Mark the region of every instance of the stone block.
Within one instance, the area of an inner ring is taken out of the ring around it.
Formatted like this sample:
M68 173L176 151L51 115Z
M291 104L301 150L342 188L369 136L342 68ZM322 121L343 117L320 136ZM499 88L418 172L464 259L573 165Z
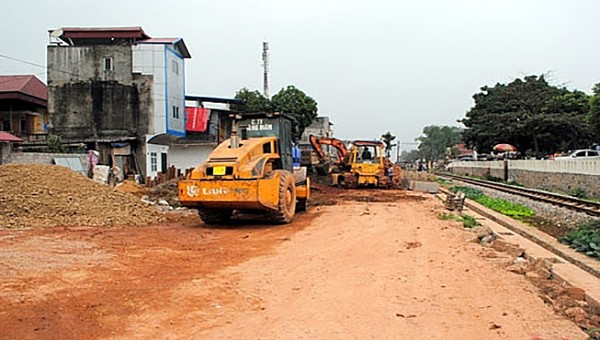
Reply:
M409 190L420 192L432 193L434 194L439 192L439 183L434 182L418 181L411 181L409 185Z

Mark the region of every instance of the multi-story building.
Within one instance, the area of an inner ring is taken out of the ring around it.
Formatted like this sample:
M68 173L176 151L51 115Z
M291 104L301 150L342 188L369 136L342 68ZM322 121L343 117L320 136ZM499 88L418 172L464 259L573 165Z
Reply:
M169 164L169 146L151 143L153 138L160 135L179 137L185 136L185 59L192 58L182 38L151 38L139 27L116 27L112 28L61 28L50 31L50 43L47 48L49 132L61 137L64 143L84 143L88 148L100 151L102 164L117 165L126 175L133 173L146 177L154 177L160 172L165 172Z

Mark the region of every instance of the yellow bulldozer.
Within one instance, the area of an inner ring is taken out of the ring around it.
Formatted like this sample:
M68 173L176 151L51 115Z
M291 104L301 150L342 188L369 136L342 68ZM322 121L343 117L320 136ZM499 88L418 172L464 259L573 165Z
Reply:
M309 138L310 143L322 162L328 165L331 176L332 184L341 186L347 188L355 188L363 186L369 186L383 188L399 187L398 179L398 172L399 168L393 164L384 155L385 144L380 141L356 140L351 143L351 147L347 149L346 145L340 140L334 138L324 137L317 137L312 134ZM333 161L327 159L321 145L329 145L335 147L337 154L337 158Z
M202 220L208 224L225 224L231 217L234 210L246 213L260 213L276 223L288 223L292 221L296 211L305 211L310 194L310 180L307 176L306 169L295 165L294 148L292 140L292 119L284 114L276 113L240 113L231 115L232 121L231 136L216 147L206 160L192 171L187 178L178 182L178 194L181 204L186 207L197 209Z

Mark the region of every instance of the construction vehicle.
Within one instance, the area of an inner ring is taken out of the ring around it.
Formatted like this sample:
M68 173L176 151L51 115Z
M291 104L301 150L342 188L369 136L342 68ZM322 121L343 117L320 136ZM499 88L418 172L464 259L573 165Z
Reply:
M276 223L291 223L296 211L305 211L310 194L310 180L306 174L306 168L294 167L292 135L292 119L284 114L246 113L232 115L231 136L216 147L206 160L194 169L186 178L178 182L179 200L184 207L197 209L202 220L208 224L221 224L229 221L234 210L246 213L261 213Z
M317 137L312 135L308 137L311 145L319 157L323 164L329 164L329 171L331 178L332 184L348 188L355 188L361 186L370 186L383 188L387 188L391 187L395 184L388 174L390 167L395 170L391 162L384 157L384 152L385 144L380 141L366 141L362 140L352 141L349 151L341 140L327 137ZM333 160L327 159L324 151L321 145L331 145L336 149L337 155L337 159Z

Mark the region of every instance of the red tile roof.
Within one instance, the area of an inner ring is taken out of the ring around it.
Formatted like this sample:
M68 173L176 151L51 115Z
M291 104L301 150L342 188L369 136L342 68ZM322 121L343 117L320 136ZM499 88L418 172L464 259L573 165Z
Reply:
M39 105L46 106L47 100L47 87L43 82L33 75L12 75L10 76L0 76L0 99L18 99L31 102Z
M4 131L0 131L0 142L23 142L23 140L9 133Z

